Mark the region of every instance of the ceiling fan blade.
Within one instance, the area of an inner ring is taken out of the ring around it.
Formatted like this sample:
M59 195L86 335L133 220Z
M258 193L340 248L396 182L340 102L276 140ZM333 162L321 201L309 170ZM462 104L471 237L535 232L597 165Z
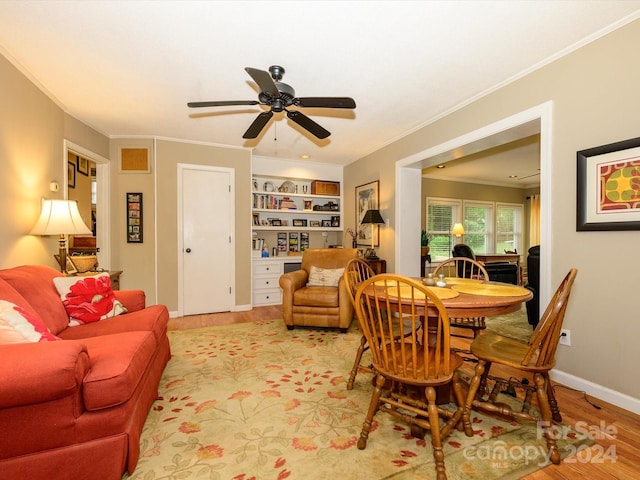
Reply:
M245 101L213 101L191 102L187 103L187 106L191 108L206 107L228 106L245 105L257 105L261 102L254 100L249 100Z
M267 111L259 114L247 130L243 136L243 138L248 139L253 139L257 137L269 121L273 115L273 111Z
M332 108L339 108L352 109L356 108L356 103L352 98L348 97L304 97L294 99L294 105L301 107L309 107Z
M254 68L246 67L245 70L252 78L257 84L261 92L269 95L274 98L281 96L271 76L268 72Z
M287 117L320 139L327 138L331 133L302 113L298 111L291 111L287 110Z

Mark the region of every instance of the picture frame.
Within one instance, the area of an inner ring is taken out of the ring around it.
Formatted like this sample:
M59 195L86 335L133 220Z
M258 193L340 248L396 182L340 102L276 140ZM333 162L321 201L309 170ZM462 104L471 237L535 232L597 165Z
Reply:
M356 222L356 228L359 232L357 239L357 244L372 247L372 234L374 240L373 244L375 247L379 246L379 227L373 224L373 228L359 228L366 212L370 209L379 209L379 179L356 187L355 188Z
M259 214L255 213L252 215L253 219L253 225L255 226L259 226L260 224Z
M127 221L127 243L143 243L143 195L140 191L135 193L126 193Z
M331 224L331 220L322 220L322 227L329 227L333 226Z
M307 225L307 220L305 219L293 219L292 224L295 227L306 227Z
M640 137L630 139L583 150L577 151L577 196L576 231L603 231L640 230L640 141Z
M70 162L68 162L68 169L67 174L68 172L67 184L68 188L75 188L76 180L76 167L74 163Z
M334 227L340 227L340 216L331 216L331 226Z
M282 226L282 221L279 219L271 219L270 222L271 226Z
M67 255L66 258L66 268L65 270L67 275L74 275L78 273L79 273L72 261L69 255ZM58 265L60 265L60 258L59 254L55 254L53 255Z
M313 200L308 199L304 199L303 202L303 211L312 211L313 209Z
M89 174L89 160L80 156L76 156L76 159L77 171L82 174L86 176L90 175Z
M320 228L321 226L321 222L318 220L311 220L310 223L310 227L315 228Z

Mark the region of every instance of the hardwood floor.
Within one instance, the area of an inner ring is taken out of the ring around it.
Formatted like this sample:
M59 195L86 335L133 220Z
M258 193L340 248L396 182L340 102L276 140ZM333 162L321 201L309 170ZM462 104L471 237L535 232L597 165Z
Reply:
M630 480L640 478L640 416L589 396L589 401L601 408L596 408L586 400L584 393L575 391L556 383L555 392L565 424L573 426L589 433L596 442L594 446L564 460L560 466L551 465L523 478L529 480L561 480L574 479L597 480ZM225 313L180 317L169 320L169 330L187 329L281 318L281 306L272 306L258 307L246 312ZM506 369L495 373L508 378L514 373ZM474 365L465 362L464 370L471 372ZM459 339L464 344L455 346L463 347L466 340Z

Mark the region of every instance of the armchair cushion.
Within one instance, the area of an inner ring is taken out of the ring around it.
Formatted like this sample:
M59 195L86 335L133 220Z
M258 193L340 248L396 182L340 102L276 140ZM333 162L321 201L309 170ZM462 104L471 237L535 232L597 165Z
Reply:
M340 279L344 272L344 268L330 269L317 267L313 264L310 269L308 283L307 281L307 286L336 287L337 287Z
M339 289L336 287L304 287L294 292L294 305L299 306L333 307L338 307L339 303Z

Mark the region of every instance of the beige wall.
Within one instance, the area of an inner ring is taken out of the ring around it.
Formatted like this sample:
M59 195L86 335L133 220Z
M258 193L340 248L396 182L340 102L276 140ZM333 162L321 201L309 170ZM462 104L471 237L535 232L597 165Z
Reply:
M57 251L57 238L32 236L28 234L39 216L41 198L59 199L64 197L67 159L62 147L64 138L83 145L101 154L108 155L108 139L65 113L7 60L0 55L0 103L3 107L0 111L0 206L0 223L2 227L0 235L0 269L25 264L44 264L58 268L52 255ZM50 192L49 185L53 180L61 186L58 192Z
M571 267L577 267L579 271L565 320L565 327L572 330L572 347L560 347L557 355L558 369L565 373L604 388L600 392L605 394L607 388L640 400L640 383L632 380L636 378L636 366L640 360L640 351L635 345L640 333L640 325L634 300L638 289L637 273L640 261L630 253L629 247L639 244L640 232L576 232L576 151L639 136L640 97L636 83L640 75L640 62L633 61L640 38L640 21L636 21L503 88L350 165L344 170L347 189L370 180L381 179L381 199L394 225L395 162L548 101L552 102L551 172L541 172L551 176L551 243L543 246L543 254L551 257L550 279L554 288ZM393 259L395 243L392 232L388 232L380 249L381 257Z
M164 140L158 140L156 146L157 216L158 236L157 241L158 269L158 302L167 305L170 311L178 311L178 280L177 181L177 163L223 167L235 169L235 181L234 192L236 217L235 222L236 281L235 290L235 301L238 306L251 305L251 152L247 149ZM216 214L214 212L203 210L202 214Z

